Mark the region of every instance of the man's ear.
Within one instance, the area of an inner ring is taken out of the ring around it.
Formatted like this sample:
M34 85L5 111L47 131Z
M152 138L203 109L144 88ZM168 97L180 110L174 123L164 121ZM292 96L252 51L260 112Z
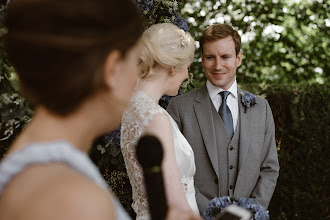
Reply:
M204 59L203 55L203 52L201 52L201 57L202 63Z
M107 57L104 64L104 80L106 87L110 88L111 89L117 86L116 81L117 76L120 74L120 62L122 57L120 51L116 50L114 50L110 52Z
M240 51L236 58L237 60L237 68L241 65L242 61L243 52L241 51Z

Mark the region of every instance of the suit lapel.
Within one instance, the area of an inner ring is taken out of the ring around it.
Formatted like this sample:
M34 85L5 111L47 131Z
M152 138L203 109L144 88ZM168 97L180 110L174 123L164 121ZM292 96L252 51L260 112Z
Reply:
M198 91L195 99L196 103L194 106L194 111L195 111L198 122L206 149L208 153L211 163L219 179L218 168L218 160L217 153L216 138L214 124L212 116L212 109L213 105L209 97L208 92L206 86L204 86ZM213 129L210 129L210 125L211 127Z
M248 152L250 145L250 136L251 129L250 131L251 123L251 111L247 111L245 114L244 111L245 107L242 102L242 92L244 92L244 91L238 88L239 115L240 125L240 137L239 156L239 167L238 165L239 171L238 169L239 173L244 162Z

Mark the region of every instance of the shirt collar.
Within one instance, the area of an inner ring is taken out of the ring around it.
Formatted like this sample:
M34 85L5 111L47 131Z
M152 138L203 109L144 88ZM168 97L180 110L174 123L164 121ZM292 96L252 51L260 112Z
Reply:
M209 96L212 100L216 95L218 95L219 92L224 91L222 88L215 86L208 81L210 80L207 80L206 85L209 95ZM235 77L235 80L231 87L227 90L227 91L231 92L232 96L233 94L235 98L238 99L237 90L237 82Z

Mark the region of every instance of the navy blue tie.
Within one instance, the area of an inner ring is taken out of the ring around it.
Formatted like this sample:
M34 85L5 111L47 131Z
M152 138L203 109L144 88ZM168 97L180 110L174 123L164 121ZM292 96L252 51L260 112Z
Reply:
M219 109L219 114L222 119L226 129L227 133L230 138L232 138L234 132L233 125L233 120L231 112L228 106L227 105L227 98L230 93L229 91L223 91L219 93L221 95L222 99L222 103Z

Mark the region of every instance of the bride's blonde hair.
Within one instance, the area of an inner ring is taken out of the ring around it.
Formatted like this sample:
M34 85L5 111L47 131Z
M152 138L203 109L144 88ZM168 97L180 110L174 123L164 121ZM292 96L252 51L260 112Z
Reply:
M173 24L169 23L162 23L153 25L146 30L143 34L141 41L142 46L139 63L140 73L140 78L145 78L150 76L154 74L153 68L158 64L164 67L181 67L193 61L195 48L195 42L189 33L179 28Z

